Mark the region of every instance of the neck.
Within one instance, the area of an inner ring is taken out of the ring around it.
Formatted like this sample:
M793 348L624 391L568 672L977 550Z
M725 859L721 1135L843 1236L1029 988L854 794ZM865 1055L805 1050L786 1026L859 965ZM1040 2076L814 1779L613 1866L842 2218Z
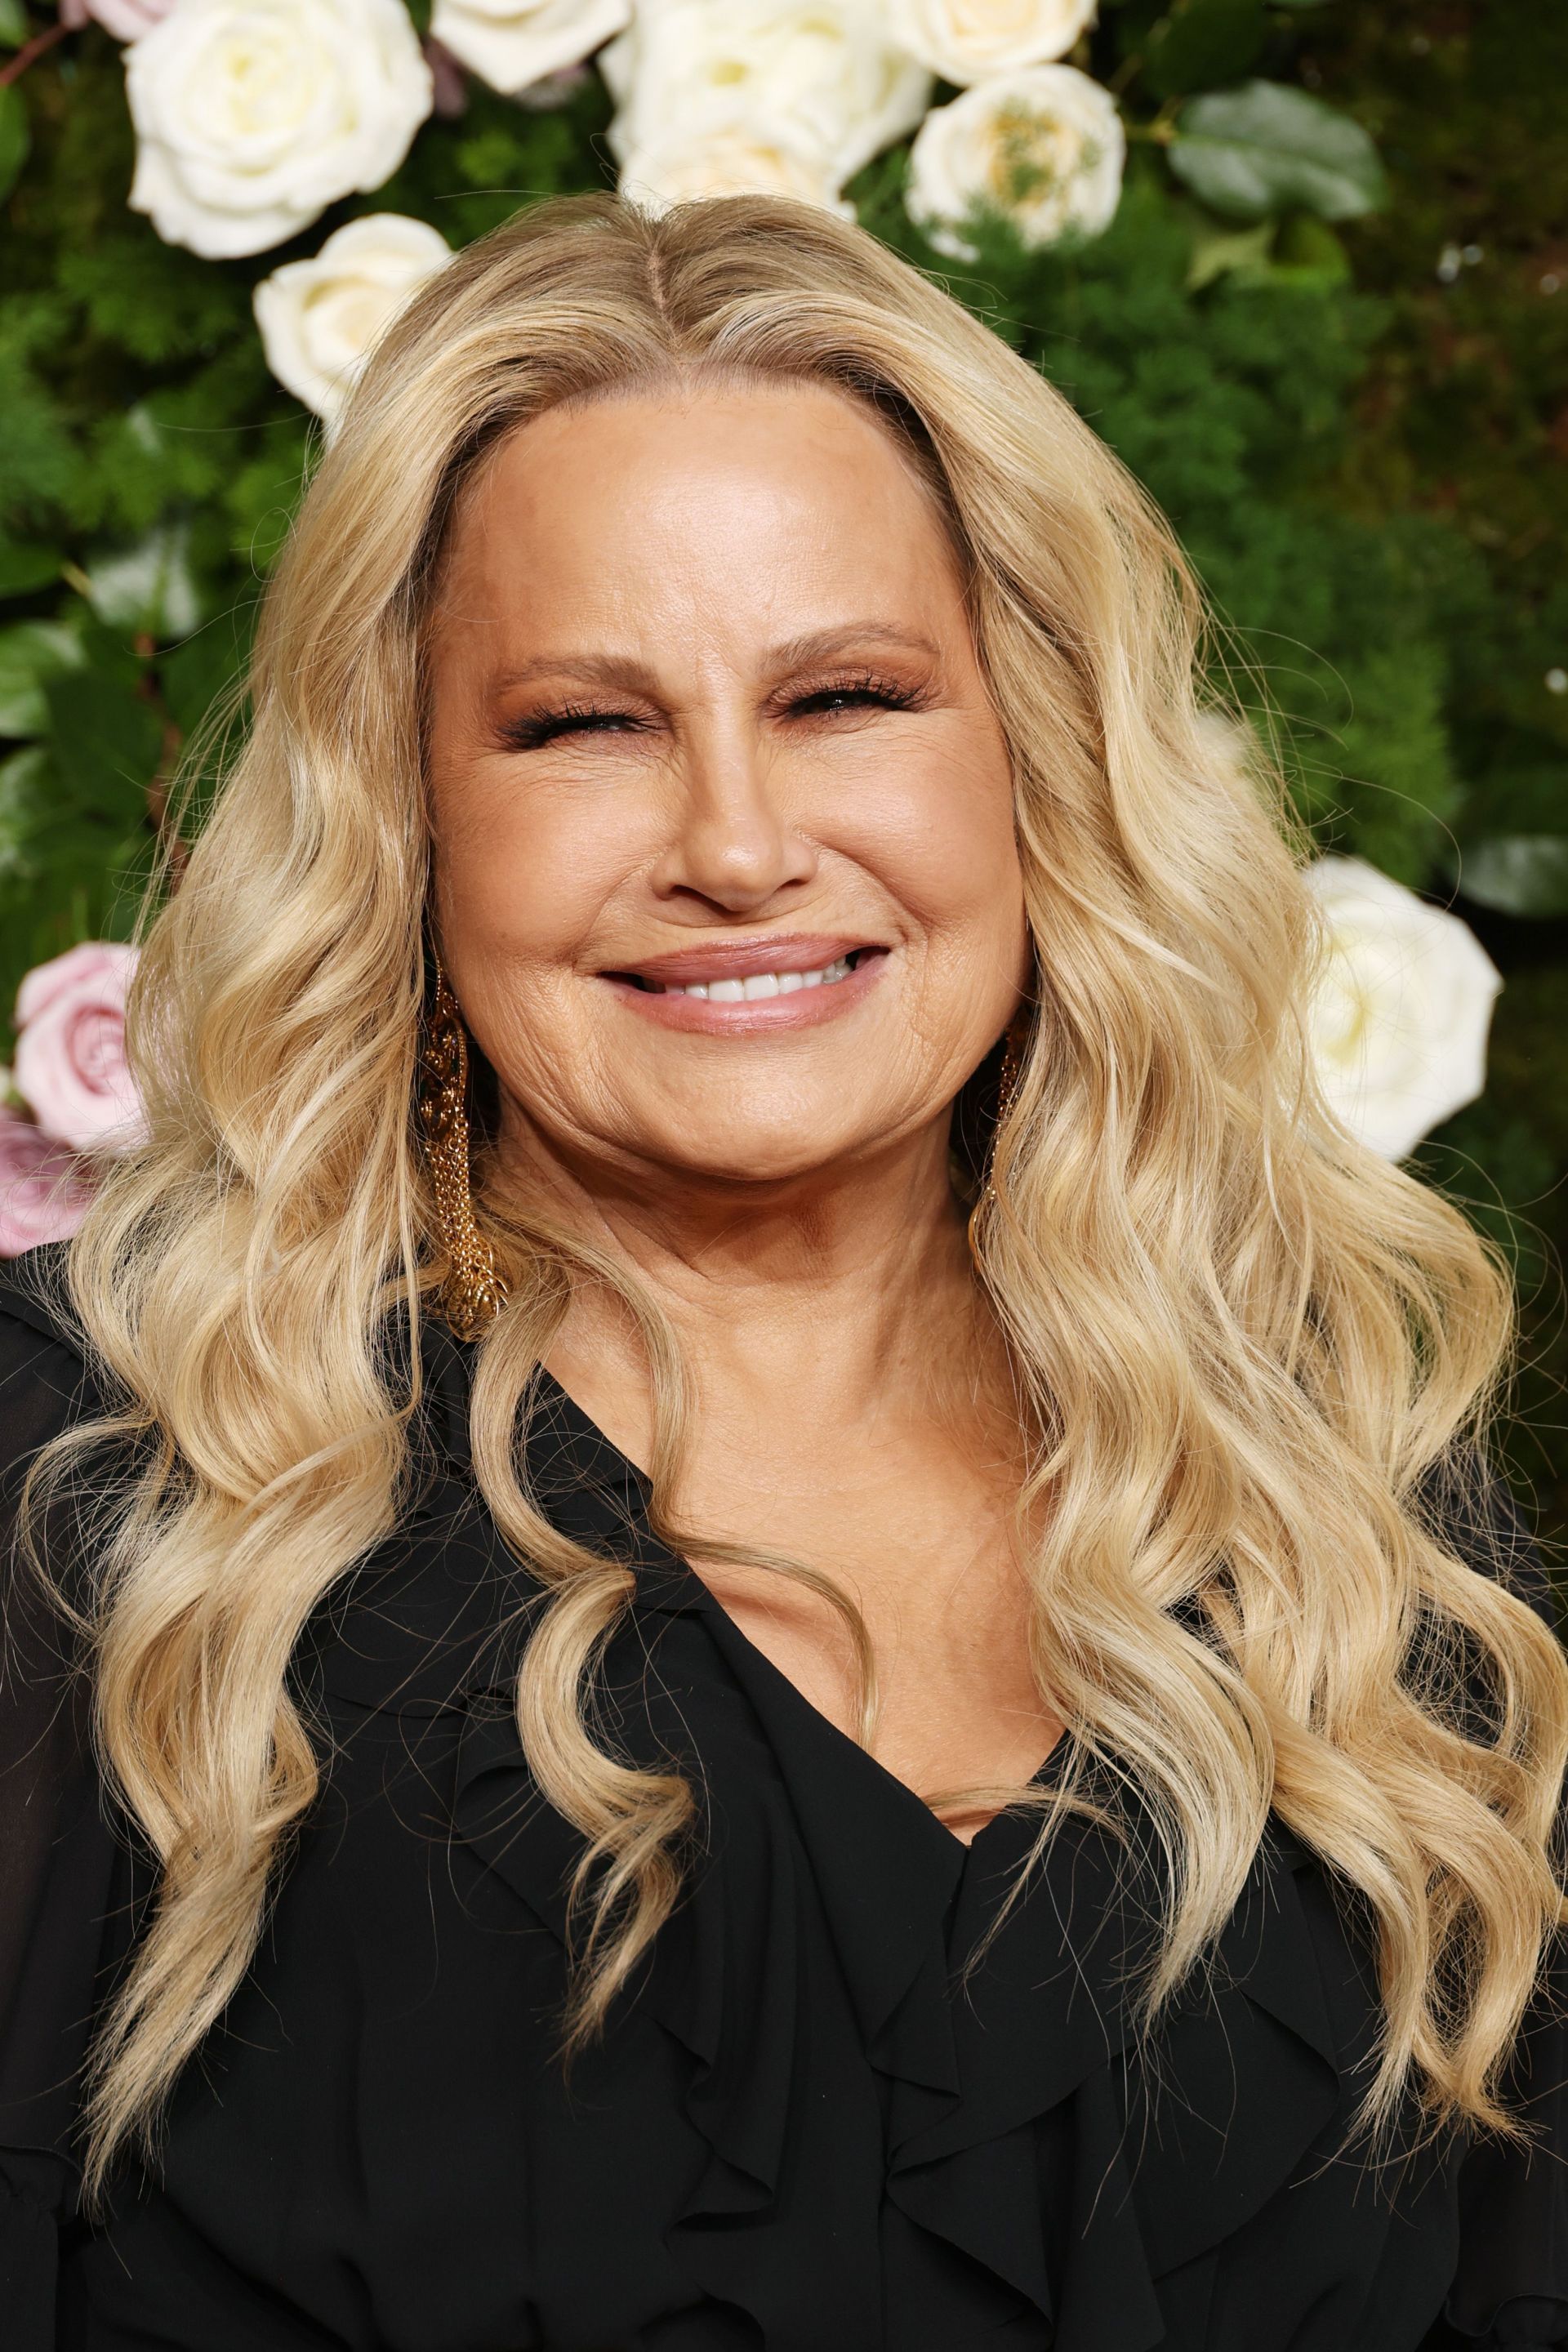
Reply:
M970 1417L1008 1388L1004 1348L972 1270L963 1206L950 1187L946 1119L856 1164L776 1181L717 1181L657 1170L626 1171L572 1163L534 1133L505 1153L507 1183L624 1268L665 1313L682 1351L700 1421L739 1440L759 1435L786 1450L961 1412ZM647 1465L653 1431L647 1368L621 1303L603 1286L581 1286L547 1358L548 1369L632 1457Z

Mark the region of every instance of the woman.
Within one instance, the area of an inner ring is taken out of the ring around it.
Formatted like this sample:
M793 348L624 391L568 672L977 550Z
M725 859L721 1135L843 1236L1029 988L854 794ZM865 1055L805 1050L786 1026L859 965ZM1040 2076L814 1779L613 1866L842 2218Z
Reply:
M1087 428L986 331L864 236L800 206L735 199L646 218L608 200L542 206L453 263L386 340L315 479L266 608L247 744L145 952L134 1016L152 1141L115 1174L67 1260L21 1269L5 1323L8 1438L23 1534L12 1591L3 2150L11 2347L551 2352L958 2352L973 2343L1088 2352L1380 2352L1568 2343L1552 1826L1568 1741L1568 1675L1475 1436L1506 1339L1504 1286L1459 1217L1334 1128L1315 1096L1300 1026L1306 903L1277 815L1194 699L1195 596L1166 532Z

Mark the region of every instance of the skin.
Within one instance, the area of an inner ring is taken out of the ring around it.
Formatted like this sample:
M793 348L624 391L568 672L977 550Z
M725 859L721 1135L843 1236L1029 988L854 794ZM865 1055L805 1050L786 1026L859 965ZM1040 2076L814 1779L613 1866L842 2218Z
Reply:
M921 1794L1032 1775L1062 1730L1028 1667L1026 1596L1011 1522L1022 1465L1006 1351L975 1280L946 1161L952 1101L1012 1017L1031 971L1006 748L975 656L956 559L928 491L892 436L855 402L822 387L701 387L549 412L510 437L470 488L454 526L431 644L430 781L437 933L454 990L502 1089L497 1173L628 1265L670 1316L691 1371L696 1411L675 1507L687 1525L782 1550L830 1576L862 1607L879 1664L879 1764ZM723 1566L692 1559L747 1635L842 1732L854 1724L853 1652L831 1606L764 1571ZM851 980L759 1007L678 1010L629 978L673 950L778 955L788 940L864 946ZM647 1464L653 1423L647 1375L616 1303L595 1292L574 1303L547 1367L630 1459ZM942 1814L967 1840L994 1806Z

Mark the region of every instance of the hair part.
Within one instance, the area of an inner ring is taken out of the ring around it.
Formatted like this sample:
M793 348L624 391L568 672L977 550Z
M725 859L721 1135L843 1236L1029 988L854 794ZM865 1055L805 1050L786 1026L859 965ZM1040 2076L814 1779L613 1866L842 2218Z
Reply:
M809 382L868 404L912 453L962 551L976 646L1010 748L1040 1009L976 1232L979 1274L1014 1354L1033 1464L1019 1514L1050 1496L1029 1554L1036 1675L1069 1731L1055 1788L960 1792L1040 1808L1037 1854L1100 1764L1135 1783L1163 1844L1170 1900L1144 2011L1150 2020L1205 1957L1236 1903L1273 1808L1372 1921L1384 2022L1363 2119L1385 2123L1408 2093L1431 2118L1509 2127L1496 2086L1563 1902L1550 1842L1568 1742L1568 1670L1551 1634L1504 1581L1476 1571L1424 1503L1433 1469L1479 1432L1510 1339L1507 1281L1458 1211L1351 1141L1319 1097L1301 1019L1314 935L1278 783L1224 751L1196 685L1205 618L1191 573L1151 502L1066 402L973 317L865 234L796 204L740 197L646 215L609 197L543 203L458 256L386 334L316 475L268 593L252 677L254 723L182 882L148 929L131 1026L152 1141L113 1171L69 1255L75 1315L121 1409L49 1450L44 1486L111 1439L137 1462L104 1535L89 1617L100 1743L113 1786L162 1860L162 1890L132 1971L99 2036L89 2119L89 2185L159 2104L247 1969L285 1843L315 1799L320 1765L284 1674L310 1612L396 1525L418 1398L417 1318L442 1271L434 1207L412 1120L429 859L422 776L421 658L453 520L502 438L547 409L679 383ZM594 1675L633 1590L630 1571L563 1537L528 1493L520 1434L534 1378L575 1284L611 1285L641 1330L656 1399L655 1498L674 1490L687 1393L673 1333L624 1269L560 1227L489 1207L512 1298L478 1353L471 1406L476 1477L505 1538L542 1594L519 1678L518 1733L538 1787L583 1838L566 2048L595 2033L677 1897L700 1808L680 1773L632 1770L594 1737ZM658 1517L669 1541L802 1578L844 1612L863 1668L862 1737L875 1725L875 1659L852 1604L815 1570L682 1530Z

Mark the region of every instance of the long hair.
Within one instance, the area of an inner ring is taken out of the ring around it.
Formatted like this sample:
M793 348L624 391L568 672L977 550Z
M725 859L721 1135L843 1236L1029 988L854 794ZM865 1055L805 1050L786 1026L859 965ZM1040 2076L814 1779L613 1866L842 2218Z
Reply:
M1314 934L1277 787L1227 754L1199 688L1204 611L1171 533L1122 467L1051 387L942 291L856 229L796 204L740 197L646 215L607 197L542 204L458 256L387 334L314 477L267 598L251 682L253 724L175 894L151 923L132 1003L132 1044L152 1140L111 1175L69 1255L70 1304L117 1410L55 1444L45 1482L114 1438L130 1467L101 1497L89 1622L100 1743L112 1782L163 1864L156 1907L96 2051L88 2178L149 2122L247 1968L283 1847L317 1793L320 1764L284 1675L306 1617L397 1522L417 1394L418 1313L441 1269L434 1206L410 1114L422 1003L427 862L421 723L424 635L455 510L502 436L556 404L715 374L813 383L868 404L920 464L963 560L974 639L1009 748L1040 1008L976 1233L977 1273L1012 1349L1026 1424L1033 1661L1069 1736L1055 1790L986 1793L1042 1805L1037 1851L1097 1766L1134 1784L1162 1841L1169 1904L1144 2005L1150 2019L1206 1953L1237 1898L1272 1807L1371 1921L1384 2008L1372 2122L1413 2091L1429 2118L1508 2126L1497 2084L1562 1905L1551 1835L1568 1740L1568 1670L1551 1634L1504 1582L1468 1565L1429 1500L1433 1474L1479 1431L1511 1334L1508 1284L1458 1212L1352 1141L1319 1099L1301 1022ZM657 1402L654 1494L672 1492L686 1407L679 1352L661 1314L616 1264L523 1211L493 1223L512 1299L479 1350L470 1411L477 1479L510 1547L543 1591L516 1696L521 1743L542 1794L582 1834L566 2048L593 2034L679 1895L696 1798L679 1772L635 1770L595 1738L594 1677L633 1580L554 1529L527 1492L519 1425L575 1282L614 1284L641 1326ZM701 1538L706 1557L760 1559L851 1605L815 1571Z

